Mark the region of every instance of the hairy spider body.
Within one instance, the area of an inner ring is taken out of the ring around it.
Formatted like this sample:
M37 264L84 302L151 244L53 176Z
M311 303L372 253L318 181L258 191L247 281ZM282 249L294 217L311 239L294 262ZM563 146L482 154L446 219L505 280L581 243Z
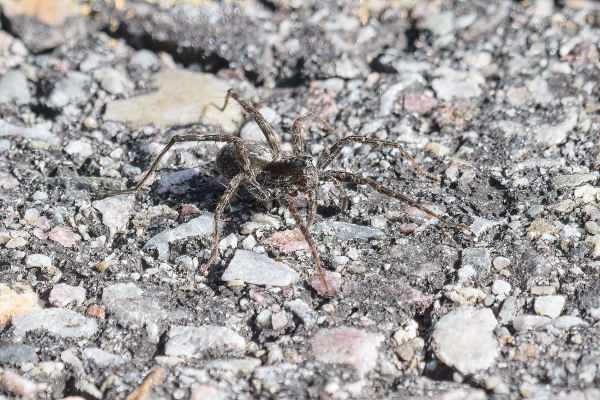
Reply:
M252 116L266 138L267 143L263 143L245 140L234 136L206 134L202 135L194 134L192 128L187 134L174 136L159 154L147 172L134 188L114 192L110 195L136 192L157 166L159 161L175 143L193 141L210 141L227 143L219 153L216 160L217 168L229 181L215 209L214 226L214 244L211 257L201 271L207 273L209 267L218 255L219 235L219 225L224 211L230 197L240 185L244 186L256 201L276 200L291 213L309 245L316 266L326 288L327 284L320 263L314 240L309 230L314 221L316 213L315 191L320 181L331 181L339 194L342 210L347 209L347 199L345 191L340 182L349 182L368 186L381 193L404 202L441 221L447 225L469 230L467 226L450 221L431 211L412 199L399 192L381 185L375 181L358 174L344 171L325 170L346 145L357 143L368 144L374 147L390 147L399 149L402 155L410 161L419 173L433 179L439 179L424 171L399 143L360 136L349 136L342 139L325 151L315 167L311 157L304 155L304 143L302 137L302 123L314 114L309 114L296 119L291 129L293 144L293 156L286 157L282 155L280 144L271 127L257 109L242 99L235 90L230 89L227 93L223 107L214 106L224 111L230 97L238 102L248 114ZM304 194L308 202L307 216L304 220L300 213L293 204L293 199L299 194Z

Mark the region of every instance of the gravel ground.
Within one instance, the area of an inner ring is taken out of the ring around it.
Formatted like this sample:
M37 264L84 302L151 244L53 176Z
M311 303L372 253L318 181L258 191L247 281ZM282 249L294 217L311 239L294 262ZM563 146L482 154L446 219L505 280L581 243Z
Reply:
M595 1L440 1L384 0L323 2L319 1L72 2L64 0L2 1L0 49L0 398L169 399L435 398L440 399L600 399L600 189L594 185L599 176L600 86L599 77L600 8ZM313 231L328 284L327 292L291 215L276 202L257 203L243 187L231 199L221 228L220 253L206 278L198 270L209 259L213 241L213 211L227 181L214 163L222 144L185 143L173 148L138 194L102 198L101 193L133 186L171 137L192 126L202 133L234 134L249 140L264 140L257 125L234 103L221 112L208 103L221 103L229 87L257 106L276 131L286 155L292 152L290 128L295 118L313 110L324 121L308 120L305 125L306 152L316 159L341 137L352 134L400 142L425 170L442 178L439 182L420 176L398 150L347 145L331 168L357 172L405 194L456 222L470 226L470 232L447 226L417 210L361 185L346 185L350 207L343 212L336 187L324 182L318 190L318 215Z

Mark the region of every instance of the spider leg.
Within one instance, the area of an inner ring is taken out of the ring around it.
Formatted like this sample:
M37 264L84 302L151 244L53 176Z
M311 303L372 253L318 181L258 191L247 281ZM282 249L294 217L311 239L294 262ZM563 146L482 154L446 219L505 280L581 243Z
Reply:
M314 192L307 194L308 207L307 214L306 222L307 228L310 228L313 224L315 219L317 206L315 193Z
M228 103L229 98L232 98L241 105L245 112L251 115L263 133L272 151L278 155L281 154L281 149L280 144L271 126L257 109L241 98L238 92L233 89L229 89L226 95L224 104L221 108L213 103L209 103L203 110L203 116L206 111L206 107L211 105L222 111L224 111Z
M305 151L305 145L304 141L302 137L303 127L303 123L309 118L315 114L311 112L303 116L298 117L294 122L291 129L293 145L293 152L295 156L303 155Z
M201 269L201 274L207 275L210 266L218 255L220 234L219 231L219 225L224 211L229 201L229 199L243 180L244 174L240 174L231 179L227 186L225 191L221 197L215 210L214 217L214 240L213 251L211 257Z
M329 176L344 182L350 182L358 184L363 184L369 186L378 192L404 202L416 208L425 213L438 219L447 225L452 226L468 231L471 229L465 225L453 222L429 210L416 201L399 192L384 186L382 186L375 181L371 179L360 176L354 173L350 173L341 171L326 171L325 176L329 177Z
M109 193L107 196L112 196L122 194L134 193L138 191L146 180L147 180L152 172L156 169L158 164L161 159L175 144L183 142L196 141L234 142L241 141L241 139L236 137L224 135L216 135L212 134L208 135L186 134L184 135L176 135L172 137L168 143L158 155L146 173L138 183L133 188L125 189Z
M313 117L323 124L328 130L333 131L333 128L323 119L317 115L313 112L309 112L309 113L303 116L298 117L294 122L291 129L294 155L296 156L303 155L305 151L305 145L304 141L302 137L303 128L303 124L308 118Z
M409 160L417 171L423 175L435 180L440 180L440 178L428 173L422 169L419 165L406 151L403 146L395 142L381 140L374 138L370 138L359 136L348 136L340 140L327 150L325 152L320 159L317 165L318 170L322 170L328 166L339 154L344 147L352 143L358 143L367 144L376 147L386 147L397 148L405 158Z
M346 211L347 209L348 203L348 199L347 194L345 190L338 179L334 178L335 177L328 175L323 176L323 180L324 179L332 182L338 192L338 198L340 202L340 207L342 211Z
M304 222L298 210L294 206L291 201L292 200L283 198L279 200L290 212L294 218L304 237L308 244L316 266L317 270L321 277L325 288L325 291L328 292L328 287L323 270L322 270L318 254L316 250L316 246L313 238L307 226Z

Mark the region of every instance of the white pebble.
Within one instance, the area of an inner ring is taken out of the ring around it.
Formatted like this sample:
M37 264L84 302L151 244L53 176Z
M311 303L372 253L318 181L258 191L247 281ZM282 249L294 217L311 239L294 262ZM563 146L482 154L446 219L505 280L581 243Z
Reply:
M511 285L507 282L503 280L495 280L492 285L492 292L496 295L507 295L510 293L511 289Z
M550 317L554 319L560 316L563 310L565 304L565 300L564 296L560 295L550 295L538 297L535 301L534 308L537 314Z

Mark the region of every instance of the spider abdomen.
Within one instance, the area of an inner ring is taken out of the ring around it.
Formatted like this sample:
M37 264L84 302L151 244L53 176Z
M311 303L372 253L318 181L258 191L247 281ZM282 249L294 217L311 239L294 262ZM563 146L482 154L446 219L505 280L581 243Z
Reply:
M244 144L244 150L253 168L255 175L259 173L268 165L276 159L271 150L267 144L251 141L246 141ZM228 143L219 153L216 160L216 164L218 169L226 178L231 179L242 172L249 172L247 171L241 171L241 169L236 152L236 147L235 143Z

